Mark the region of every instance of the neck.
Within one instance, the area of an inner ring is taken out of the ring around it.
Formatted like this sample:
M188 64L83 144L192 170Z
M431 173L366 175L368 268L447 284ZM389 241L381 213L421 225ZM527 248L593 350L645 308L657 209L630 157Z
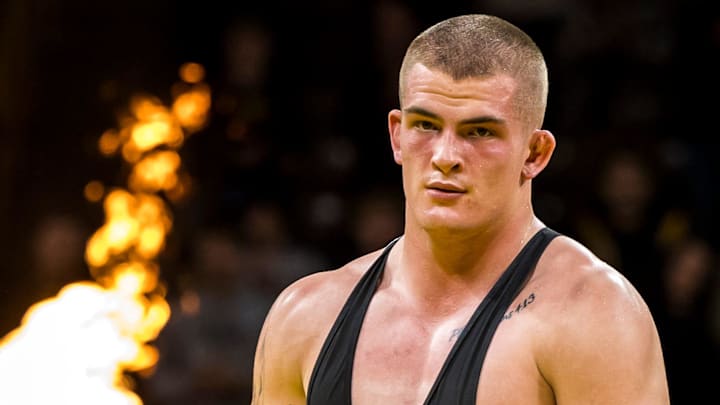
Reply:
M545 225L531 214L504 224L500 229L487 229L471 233L447 231L435 232L413 229L412 222L408 224L394 267L397 271L391 276L393 281L416 301L425 303L431 309L442 311L444 304L451 306L461 306L465 300L476 300L485 296L501 274L505 270L531 237Z

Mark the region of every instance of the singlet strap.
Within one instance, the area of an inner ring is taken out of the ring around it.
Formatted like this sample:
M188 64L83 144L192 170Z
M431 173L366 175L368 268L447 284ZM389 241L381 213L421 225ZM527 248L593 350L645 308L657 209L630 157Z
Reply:
M559 234L550 228L543 228L534 235L510 264L475 311L454 345L425 401L425 405L476 405L476 397L480 374L485 357L493 336L507 309L523 288L548 244Z
M367 309L381 279L387 258L391 249L399 239L399 237L390 242L368 270L359 281L351 293L328 335L325 341L314 367L309 384L307 395L307 405L349 405L351 401L351 383L355 352L359 335Z

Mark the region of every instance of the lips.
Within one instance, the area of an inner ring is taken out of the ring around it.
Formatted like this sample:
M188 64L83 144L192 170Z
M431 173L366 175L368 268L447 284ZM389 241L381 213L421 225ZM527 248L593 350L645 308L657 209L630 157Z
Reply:
M427 189L450 193L464 193L465 189L461 186L451 182L443 181L431 181L426 185Z

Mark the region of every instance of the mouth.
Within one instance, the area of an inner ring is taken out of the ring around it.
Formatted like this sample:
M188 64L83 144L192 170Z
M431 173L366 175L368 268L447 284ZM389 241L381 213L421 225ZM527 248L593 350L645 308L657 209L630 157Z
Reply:
M464 188L454 183L437 181L434 181L427 184L426 187L427 189L437 191L451 193L463 193L465 192Z

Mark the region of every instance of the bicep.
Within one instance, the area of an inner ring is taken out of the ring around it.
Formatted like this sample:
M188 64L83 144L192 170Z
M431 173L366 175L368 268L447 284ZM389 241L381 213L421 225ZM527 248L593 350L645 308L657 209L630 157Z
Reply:
M305 405L305 397L302 385L298 353L290 335L289 337L286 319L288 313L283 309L282 294L273 306L266 318L257 343L253 367L253 382L252 405L281 404Z

